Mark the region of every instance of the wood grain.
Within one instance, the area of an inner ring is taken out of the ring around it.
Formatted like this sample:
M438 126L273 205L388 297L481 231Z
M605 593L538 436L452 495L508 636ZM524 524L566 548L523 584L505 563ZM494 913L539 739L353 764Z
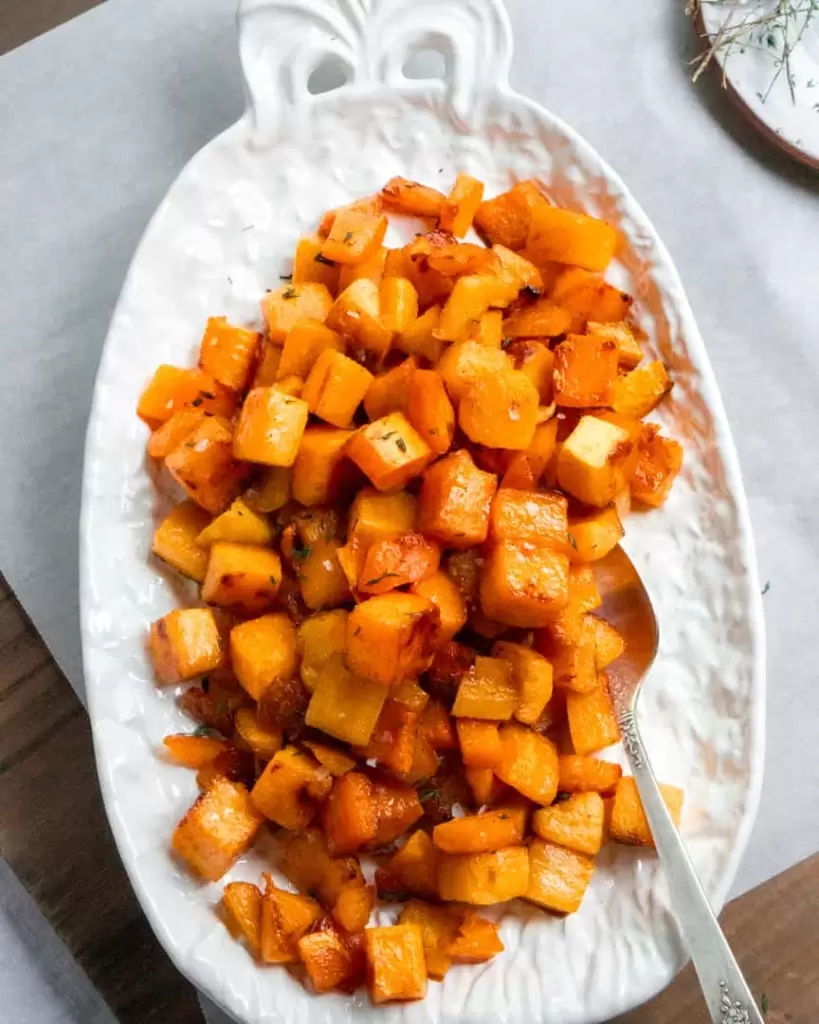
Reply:
M12 49L74 17L100 4L103 0L0 0L0 55Z

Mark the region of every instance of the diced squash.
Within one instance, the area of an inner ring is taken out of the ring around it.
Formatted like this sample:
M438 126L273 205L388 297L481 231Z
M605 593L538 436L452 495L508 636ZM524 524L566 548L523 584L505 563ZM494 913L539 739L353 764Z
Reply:
M380 897L386 899L397 893L407 892L422 896L437 898L438 892L437 881L440 855L427 832L420 830L412 833L404 844L375 875Z
M491 309L482 315L477 325L470 324L469 340L476 342L482 346L497 349L501 347L503 339L503 312L499 309Z
M405 1001L425 998L427 987L427 973L421 929L415 924L400 924L391 926L367 929L365 933L365 945L367 960L368 992L373 1003L377 1005L392 1001Z
M467 610L465 601L459 588L446 572L437 571L412 585L412 592L430 601L438 609L440 617L433 644L438 647L451 639L467 622Z
M341 892L351 885L363 886L365 882L358 862L355 857L331 857L328 851L326 837L318 829L310 829L288 837L284 847L280 868L285 876L301 891L315 893L318 899L329 908L335 905Z
M150 636L150 651L155 671L160 682L173 683L193 678L221 667L226 657L219 629L213 612L208 608L175 609L152 624Z
M350 539L356 539L364 549L379 541L390 539L415 530L416 516L416 498L407 492L384 494L370 488L365 487L358 491L350 510L348 535Z
M533 814L532 825L533 830L540 838L583 854L594 856L600 851L604 839L605 811L602 798L597 792L587 792L574 794L550 807L540 809Z
M370 776L373 784L375 798L378 811L378 830L372 844L377 848L391 843L414 825L423 815L424 811L415 788L396 779L388 774L373 771Z
M381 305L378 285L368 278L359 278L350 284L338 297L327 315L327 325L349 340L353 347L367 352L379 361L383 359L389 349L393 336L392 331L385 327L381 318Z
M303 601L307 608L316 610L334 608L350 600L351 596L347 576L343 569L339 556L339 545L334 541L320 540L313 543L307 555L300 563L298 573L299 590Z
M454 962L473 964L486 962L505 949L499 937L496 924L472 914L462 919L457 933L448 948Z
M430 660L432 640L438 623L439 614L433 603L418 595L401 593L390 593L373 597L357 605L349 615L347 626L347 663L352 671L385 686L391 686L424 670Z
M261 905L261 958L263 962L280 964L297 962L298 957L297 947L299 941L319 919L322 912L320 904L311 898L274 887L267 875L268 883Z
M214 514L223 512L240 492L247 474L247 469L235 461L233 449L234 437L229 424L220 417L214 416L203 420L194 432L169 453L165 460L166 467L175 480L183 487L192 501Z
M555 745L548 739L518 723L505 723L500 729L501 755L493 770L498 777L530 800L545 806L552 803L558 791L558 754Z
M469 387L480 379L494 376L511 368L511 362L503 350L486 347L475 341L463 341L449 347L438 362L437 371L441 376L452 401L456 407Z
M523 898L550 911L567 914L576 912L580 907L593 874L595 863L592 857L541 839L535 839L529 845L530 865L530 874L528 887Z
M499 267L499 261L492 251L481 246L468 243L452 242L431 248L426 258L427 266L447 277L455 278L466 275L494 275Z
M328 349L319 355L305 383L302 396L312 413L336 427L345 428L350 426L353 415L366 394L374 378L370 372L353 360L339 352Z
M239 938L244 938L255 957L261 955L261 933L262 893L255 884L244 882L233 882L226 885L222 897L222 905L228 926L233 934Z
M200 348L199 365L224 386L235 391L242 391L247 386L261 336L257 332L230 325L224 317L209 318Z
M325 674L332 674L336 666L341 663L346 647L346 627L348 614L346 610L333 610L312 615L299 625L297 645L300 661L300 675L305 688L312 693Z
M409 404L410 388L411 382L417 367L417 362L414 357L410 357L391 370L378 376L372 381L364 400L365 411L371 421L379 419L393 412L407 413Z
M502 478L501 487L528 490L534 490L538 485L555 452L558 421L554 418L536 427L533 439L529 447L524 451L515 452L510 460Z
M550 293L551 300L572 314L571 331L582 332L590 321L609 323L623 321L628 314L632 301L631 296L610 285L599 276L577 267L568 267L558 276Z
M404 486L415 476L419 475L434 457L434 452L402 413L392 413L358 430L348 443L347 454L365 474L378 490L393 490Z
M531 293L540 293L544 287L543 275L537 266L523 256L502 245L497 244L492 246L492 251L501 265L501 274L507 275L518 291L526 288Z
M490 306L496 293L497 286L494 279L487 275L469 275L457 279L451 293L445 302L437 329L437 338L450 342L466 342L470 334L470 326L479 322Z
M351 210L369 214L379 214L382 209L381 196L376 194L360 198L342 207L326 210L318 224L317 233L321 239L326 239L329 235L336 218L343 210Z
M449 713L438 699L430 699L423 709L419 723L419 736L425 740L435 752L443 752L458 749L458 742L455 731L453 720Z
M382 709L372 735L367 745L355 749L355 753L362 760L369 761L374 760L380 765L400 775L411 772L417 736L419 712L392 698L388 698Z
M433 305L403 329L398 335L395 342L396 347L407 354L423 358L434 364L440 359L445 343L436 335L440 319L441 309L439 305Z
M412 760L409 771L400 773L401 779L411 785L416 785L434 776L438 770L440 761L435 751L423 737L416 733L414 743Z
M480 599L483 612L492 619L505 624L527 628L537 628L549 622L567 604L569 560L567 556L551 549L509 542L503 542L496 545L486 559L480 583Z
M614 627L604 620L594 617L595 643L595 660L597 671L601 672L610 664L621 656L625 650L626 644L625 638Z
M623 773L620 765L587 756L575 755L561 755L559 759L559 792L576 793L596 792L604 795L613 793Z
M554 361L554 355L547 345L539 341L528 339L514 342L506 347L507 354L513 361L515 369L525 374L535 387L542 405L549 405L552 401Z
M358 590L364 594L379 594L426 579L437 571L440 560L440 547L420 533L407 533L391 539L377 541L368 548L358 582Z
M517 694L517 706L513 716L519 721L525 724L532 724L537 721L552 695L553 683L553 672L551 663L540 654L521 644L499 641L492 648L492 656L504 660L511 665L513 683Z
M273 529L266 518L253 510L242 498L236 498L226 511L209 523L198 535L197 542L202 548L208 548L215 542L228 542L258 546L269 545L273 539Z
M485 721L460 717L455 722L462 760L465 766L479 768L493 768L501 756L501 748L498 724L496 721Z
M367 259L357 263L341 265L337 292L340 293L347 289L353 282L363 278L366 278L376 285L380 286L386 266L387 249L381 244Z
M577 212L543 204L539 204L532 208L526 243L527 250L536 261L552 261L582 267L588 270L604 271L614 255L618 241L616 231L605 222Z
M598 674L596 666L596 638L595 619L590 615L584 615L578 625L577 632L570 640L565 640L546 629L536 635L535 647L551 660L553 670L555 687L583 694L595 690L598 686Z
M440 460L425 472L419 498L419 529L425 534L439 540L449 547L466 548L482 543L487 537L491 502L497 487L497 477L477 468L466 450L460 450Z
M569 526L569 537L572 549L571 557L582 562L592 562L603 558L615 548L623 536L624 532L617 510L613 504L607 508L585 514L570 517Z
M200 583L204 580L209 553L197 543L197 538L210 521L210 515L192 502L183 502L174 507L153 534L152 552L183 575Z
M611 392L611 406L616 412L639 419L650 413L671 390L672 385L664 365L657 360L640 367L636 368L616 379Z
M511 666L503 659L478 656L469 672L463 676L453 707L453 716L495 721L510 720L518 704L518 694L513 681Z
M213 376L201 369L184 369L164 364L158 367L151 381L141 396L137 408L138 416L153 429L168 421L172 415L187 406L197 408L200 412L230 418L236 407L236 396L220 386Z
M529 852L526 846L511 846L492 852L475 854L443 855L439 871L439 890L441 899L479 905L488 905L518 898L526 892L529 885Z
M302 745L309 749L315 759L335 777L341 777L355 768L356 761L341 750L334 746L313 740L303 740Z
M302 394L304 383L302 377L291 375L275 382L273 386L278 391L283 394L296 398L300 398Z
M174 852L184 859L192 870L207 881L217 881L228 871L238 857L248 849L262 824L263 819L253 804L245 787L219 776L208 789L202 793L174 830L171 841Z
M344 342L337 333L324 324L304 318L296 321L286 336L281 353L281 358L276 371L276 380L281 381L291 376L306 379L319 356L326 350L344 352Z
M631 481L631 494L635 501L653 508L660 507L667 498L674 480L682 467L683 449L679 443L660 434L656 425L648 424L644 428L637 447L637 463Z
M359 745L365 745L370 739L387 695L385 686L354 674L340 660L328 668L319 677L306 712L305 723L342 741Z
M244 493L244 500L256 511L262 513L269 513L280 510L291 500L292 468L288 467L270 467L264 471L256 486Z
M234 439L234 454L237 459L273 466L293 466L310 412L307 402L283 393L275 387L255 388L246 397L236 428Z
M557 478L560 487L578 500L597 507L607 506L630 480L638 463L638 448L625 428L594 416L584 415L562 446L557 461Z
M333 302L330 292L324 284L315 282L284 284L279 288L266 294L261 302L261 306L267 329L268 338L272 343L280 346L284 344L287 335L300 318L308 318L323 323L326 319Z
M523 809L511 807L453 819L437 825L433 828L433 842L438 849L447 854L467 854L491 852L522 843L526 827L526 814Z
M472 224L473 219L483 198L484 186L482 182L465 174L459 174L456 178L455 185L447 198L443 202L440 214L439 225L442 229L450 232L459 238L464 238Z
M478 806L491 806L497 803L504 793L509 791L508 787L495 775L491 768L479 768L468 766L463 771L473 794L475 802Z
M557 337L566 333L571 325L571 317L569 313L546 298L542 298L517 310L507 317L503 326L505 336L513 339Z
M175 763L191 769L198 769L214 760L227 749L228 745L225 740L217 737L203 736L198 736L194 734L175 734L164 737L163 743L170 757Z
M367 776L352 770L336 780L322 811L322 823L331 855L341 855L355 852L374 839L378 828L378 812L371 782Z
M449 950L458 936L462 915L452 908L434 906L413 899L403 908L400 918L400 923L418 926L421 932L424 954L428 975L433 979L442 980L454 960ZM437 887L430 895L437 896Z
M258 701L269 685L291 677L296 669L296 647L295 630L288 615L280 613L274 613L241 623L232 629L230 635L231 663L237 678L247 692Z
M393 177L381 190L380 195L384 207L395 212L407 215L437 219L441 216L445 201L443 194L434 189L400 177Z
M254 804L265 817L286 829L296 831L306 828L317 812L317 804L310 796L308 788L327 772L310 755L291 747L284 747L278 751L268 763L254 785L251 795Z
M445 568L464 598L468 608L473 607L476 603L479 595L480 577L484 561L478 549L473 547L467 550L453 552L447 556Z
M567 499L557 492L543 492L506 489L498 490L493 499L490 514L490 539L495 542L512 541L554 548L561 551L566 549L568 530Z
M571 564L569 572L568 591L570 597L566 606L548 626L551 636L565 643L577 643L582 630L584 613L599 608L602 602L592 567L587 565Z
M282 746L282 731L280 727L261 723L255 709L243 707L236 710L234 722L236 734L244 743L260 760L269 761Z
M499 244L516 251L522 249L527 242L532 206L542 204L549 206L548 201L534 181L525 181L515 185L512 189L493 198L482 202L474 218L475 226L480 234L492 244Z
M527 450L532 441L537 424L539 397L534 385L526 374L513 370L508 370L497 375L481 377L466 389L459 404L458 419L461 429L474 442L492 447L513 450Z
M628 844L654 848L655 844L638 791L634 777L622 777L617 784L609 825L609 835L614 841ZM685 795L683 790L675 786L661 783L659 787L664 801L675 826L679 827Z
M331 294L335 294L338 289L339 277L339 266L335 262L324 257L321 252L324 240L318 234L314 234L301 237L296 245L291 280L294 285L298 285L306 283L318 283L326 286Z
M342 891L332 909L333 917L343 929L350 933L357 932L363 932L367 925L374 905L373 890L368 886L353 885L346 888Z
M388 331L400 333L405 332L418 317L418 294L412 282L406 278L397 276L385 278L381 283L380 292L382 322Z
M292 498L305 506L330 503L342 496L350 479L350 468L345 456L345 447L353 431L326 426L308 426L305 431L292 470Z
M409 385L407 411L408 418L417 431L435 453L440 455L446 453L451 446L455 431L455 413L441 378L435 370L416 369L412 375Z
M356 952L351 945L339 931L322 928L303 936L298 942L298 956L302 963L316 993L321 994L337 989L352 991L359 985L361 971L358 965Z
M567 698L567 712L570 734L575 753L582 755L597 752L619 741L620 733L605 676L600 676L599 685L588 693L568 693Z
M618 323L604 323L588 321L587 328L588 333L615 341L618 346L618 363L621 368L629 370L635 368L643 359L643 350L630 325L625 321Z
M237 607L251 614L269 608L274 602L282 580L281 561L277 553L268 548L218 541L211 545L207 571L202 588L202 597L208 603L224 607Z
M192 405L182 407L172 414L169 419L153 430L147 446L148 455L154 458L163 459L172 451L179 446L199 427L206 417L201 409Z
M583 408L609 405L613 398L618 366L616 343L612 340L591 335L570 334L567 339L556 346L553 379L554 395L557 405L572 408Z
M268 387L276 383L278 369L281 359L282 349L280 344L275 344L265 338L262 342L259 357L254 375L251 384L251 388Z
M339 211L335 217L328 236L323 243L321 250L321 256L338 264L355 264L363 262L372 256L381 245L387 228L387 218L383 214L367 212L348 207Z

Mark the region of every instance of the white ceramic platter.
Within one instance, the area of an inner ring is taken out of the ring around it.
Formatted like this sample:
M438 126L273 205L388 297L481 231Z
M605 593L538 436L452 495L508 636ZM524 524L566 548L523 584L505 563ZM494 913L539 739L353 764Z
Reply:
M770 21L763 20L773 10L787 6L776 0L702 0L698 21L706 40L734 40L716 50L715 57L722 80L758 130L797 160L819 169L819 12L809 0L790 0L791 16Z
M147 432L134 413L139 394L159 362L193 365L206 316L224 314L237 323L256 321L260 295L277 284L300 233L312 230L322 210L374 191L395 173L448 189L458 170L486 180L489 196L524 177L539 177L557 202L603 217L618 228L623 241L613 276L636 297L652 352L668 363L676 386L660 417L665 429L685 443L685 467L664 510L630 521L627 546L652 591L661 627L661 652L640 709L641 728L661 779L686 786L685 840L714 904L722 904L746 842L759 793L763 755L764 685L763 623L748 517L733 444L706 352L671 259L626 186L567 125L507 87L512 38L500 0L347 0L337 7L324 0L246 0L240 11L241 56L250 98L246 116L203 149L182 172L155 214L134 258L113 319L99 372L87 443L81 535L81 596L85 670L100 778L110 822L130 878L157 935L182 972L240 1021L315 1024L371 1019L412 1022L587 1024L609 1018L649 998L667 984L684 960L657 861L648 851L607 848L580 912L564 921L518 903L501 918L505 953L485 967L456 967L420 1004L373 1009L364 997L312 996L282 969L257 967L213 913L223 886L200 886L172 860L167 847L172 828L196 797L193 774L164 762L157 752L164 734L190 728L169 691L156 688L143 644L150 622L190 597L148 560L152 530L170 495L143 455ZM445 81L407 80L401 73L407 51L429 44L446 54ZM336 91L313 97L306 86L313 70L329 53L349 68L352 81ZM261 847L242 861L228 877L258 880L270 853Z

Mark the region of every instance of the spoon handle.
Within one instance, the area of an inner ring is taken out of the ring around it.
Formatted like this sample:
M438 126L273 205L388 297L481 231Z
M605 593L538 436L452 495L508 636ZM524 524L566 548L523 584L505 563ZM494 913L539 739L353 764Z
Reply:
M620 725L625 748L666 877L671 903L700 982L713 1024L766 1024L727 942L664 801L631 711L620 716Z

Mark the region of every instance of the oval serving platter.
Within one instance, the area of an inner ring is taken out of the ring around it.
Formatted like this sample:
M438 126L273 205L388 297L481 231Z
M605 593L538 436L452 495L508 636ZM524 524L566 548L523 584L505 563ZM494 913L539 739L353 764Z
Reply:
M287 272L286 256L323 210L373 192L395 173L447 189L459 170L483 179L489 196L519 180L536 176L556 202L604 218L617 228L622 240L612 278L633 294L650 353L667 363L676 387L657 418L685 447L685 467L664 509L634 520L625 543L652 593L661 629L661 652L641 699L640 725L659 777L687 789L683 831L692 858L715 907L722 905L749 835L761 785L764 725L764 630L749 520L733 442L707 355L676 271L649 221L617 175L563 122L507 86L513 43L501 0L243 0L239 15L240 53L249 96L246 114L193 158L163 199L136 252L112 321L100 366L87 440L81 530L81 604L85 671L99 775L110 823L132 884L159 939L182 973L239 1021L319 1024L354 1018L419 1022L594 1024L643 1002L665 987L685 960L658 863L651 851L607 847L580 912L562 921L518 902L500 920L505 953L486 966L454 968L419 1004L372 1008L363 996L312 996L285 971L258 967L214 913L223 885L201 886L175 864L169 853L169 833L197 795L193 774L165 762L157 752L164 734L191 728L170 690L156 687L144 643L149 623L191 596L148 559L152 532L170 497L144 455L146 433L133 410L157 363L191 364L207 315L225 315L236 323L259 321L259 298ZM403 73L408 54L426 47L445 54L444 79L412 80ZM347 70L347 84L318 96L310 93L311 75L328 58ZM263 842L224 879L257 879L271 864Z

